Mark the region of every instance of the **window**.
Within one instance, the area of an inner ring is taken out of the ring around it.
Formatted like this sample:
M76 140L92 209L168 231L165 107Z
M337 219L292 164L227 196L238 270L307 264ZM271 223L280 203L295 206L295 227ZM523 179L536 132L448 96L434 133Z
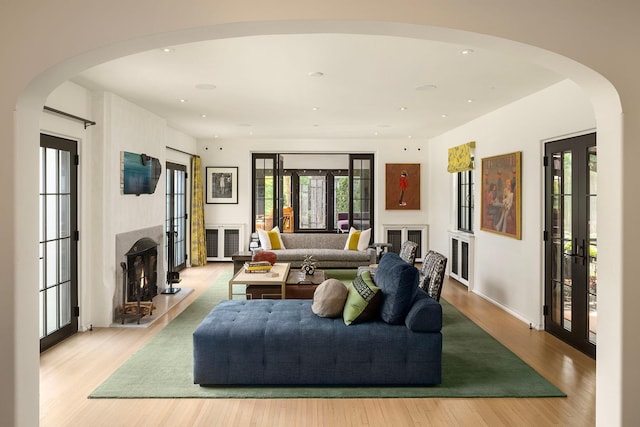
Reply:
M363 230L371 227L373 222L373 154L350 155L337 153L315 154L298 154L254 153L253 158L253 188L252 207L255 229L270 229L278 224L283 232L307 231L314 232L348 232L350 226Z
M471 233L473 232L474 198L473 170L457 172L457 210L458 214L457 219L457 228L459 230Z

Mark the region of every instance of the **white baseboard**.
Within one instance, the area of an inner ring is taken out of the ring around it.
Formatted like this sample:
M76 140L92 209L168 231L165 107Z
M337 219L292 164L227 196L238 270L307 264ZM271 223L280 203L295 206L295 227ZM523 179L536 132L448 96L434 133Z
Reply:
M528 319L523 316L500 303L481 293L475 290L471 290L471 292L491 303L521 321L531 329L539 330L544 330L544 325Z

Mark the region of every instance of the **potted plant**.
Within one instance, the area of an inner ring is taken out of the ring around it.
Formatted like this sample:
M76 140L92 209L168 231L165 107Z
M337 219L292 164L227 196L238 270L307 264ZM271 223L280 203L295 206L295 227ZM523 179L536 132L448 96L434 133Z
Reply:
M306 255L301 264L301 271L305 273L307 275L313 275L318 264L316 259L311 255Z

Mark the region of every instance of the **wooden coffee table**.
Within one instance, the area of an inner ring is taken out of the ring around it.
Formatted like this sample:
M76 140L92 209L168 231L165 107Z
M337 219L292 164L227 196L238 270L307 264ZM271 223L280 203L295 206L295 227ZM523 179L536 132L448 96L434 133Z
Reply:
M240 284L248 285L275 286L280 286L280 295L282 299L285 299L286 287L286 282L290 268L290 263L275 263L269 273L250 273L246 272L243 266L231 279L229 282L229 299L233 299L233 295L246 295L244 294L233 294L233 286Z
M287 285L318 285L326 280L326 275L324 270L315 270L314 275L308 275L298 269L289 271L288 276L286 282Z

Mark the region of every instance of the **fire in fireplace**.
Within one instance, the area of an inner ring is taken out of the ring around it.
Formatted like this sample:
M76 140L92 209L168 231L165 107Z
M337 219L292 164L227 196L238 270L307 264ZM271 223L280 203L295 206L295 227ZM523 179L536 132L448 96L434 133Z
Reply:
M122 306L118 309L122 323L128 318L136 318L139 324L140 318L146 315L151 315L153 310L153 298L158 294L157 277L157 249L158 243L149 238L142 238L137 241L126 254L127 263L122 262L121 265L123 272Z

